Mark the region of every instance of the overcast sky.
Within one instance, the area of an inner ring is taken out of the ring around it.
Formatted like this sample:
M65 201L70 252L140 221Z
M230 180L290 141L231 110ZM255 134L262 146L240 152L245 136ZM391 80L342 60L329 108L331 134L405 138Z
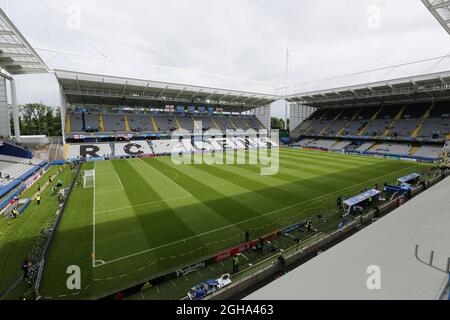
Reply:
M449 36L419 0L188 0L0 0L0 4L34 47L54 49L140 62L203 73L222 75L224 79L236 78L264 82L260 87L282 88L285 82L286 49L290 52L289 86L334 76L448 54L450 50ZM56 83L51 76L20 76L18 82L19 104L39 101L56 106L59 102ZM38 51L51 66L69 65L73 69L77 68L76 60L47 52ZM106 65L99 60L79 67L98 72ZM202 77L203 85L215 86L220 81L220 77ZM280 117L283 113L283 103L278 103L273 109L273 114ZM179 71L186 80L186 74L195 76L195 72ZM159 79L157 72L146 75L151 79ZM245 91L247 83L236 79L237 87L241 83ZM174 71L172 81L178 81Z

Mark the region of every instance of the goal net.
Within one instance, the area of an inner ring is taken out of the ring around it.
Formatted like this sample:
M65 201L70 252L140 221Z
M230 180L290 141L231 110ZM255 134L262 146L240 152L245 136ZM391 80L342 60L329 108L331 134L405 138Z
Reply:
M95 170L88 170L84 172L83 187L86 188L93 188L95 185Z

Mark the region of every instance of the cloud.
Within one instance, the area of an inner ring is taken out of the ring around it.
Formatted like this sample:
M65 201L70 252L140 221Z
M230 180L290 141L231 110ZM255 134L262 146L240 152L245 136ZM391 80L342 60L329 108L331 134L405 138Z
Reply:
M9 5L9 12L13 20L34 46L94 54L101 52L107 56L208 73L284 85L286 48L289 48L291 60L288 85L441 55L450 52L448 36L420 1L402 0L321 0L309 1L287 0L226 0L222 1L200 0L126 0L43 0L36 1L22 0L6 1ZM33 81L20 79L19 101L51 100L54 104L58 100L51 91L32 85ZM67 30L68 9L72 6L79 6L81 14L81 31ZM285 112L279 103L273 112L279 117ZM375 13L377 28L370 28ZM56 59L52 63L69 63L64 59ZM205 85L209 85L207 77L202 77ZM182 79L190 79L185 74Z

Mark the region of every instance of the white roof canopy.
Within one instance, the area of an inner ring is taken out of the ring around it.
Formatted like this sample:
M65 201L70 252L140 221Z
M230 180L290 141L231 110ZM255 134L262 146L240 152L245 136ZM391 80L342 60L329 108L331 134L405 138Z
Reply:
M163 107L167 105L204 105L221 107L228 111L241 112L249 110L259 106L269 105L281 97L274 95L216 88L203 86L138 79L89 73L84 73L65 70L53 70L61 86L62 93L66 96L68 103L77 105L122 106Z
M23 74L46 73L48 70L46 65L35 51L2 10L0 8L0 67L11 75Z
M421 0L424 4L430 11L433 15L448 33L450 34L450 1L448 0Z

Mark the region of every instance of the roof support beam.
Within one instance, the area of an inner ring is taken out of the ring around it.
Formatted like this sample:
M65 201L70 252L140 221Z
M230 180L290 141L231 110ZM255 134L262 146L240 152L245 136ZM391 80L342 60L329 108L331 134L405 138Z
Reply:
M443 1L439 3L434 4L430 6L427 5L427 6L430 10L434 10L450 6L450 1L446 0L444 1Z
M125 93L128 85L128 81L126 81L124 86L123 89L122 93L122 97L125 97Z
M184 87L176 96L176 100L177 99L184 93L187 88L188 87Z
M143 93L142 91L141 96L144 96L150 85L150 83L147 83L144 89L143 88Z
M209 100L216 94L217 94L218 91L214 91L214 92L208 95L205 99L205 100Z
M3 61L5 62L0 62L1 65L3 66L18 67L25 66L42 65L38 62L18 61Z
M20 57L29 58L33 58L34 56L30 54L18 53L9 53L3 52L1 53L0 54L0 58L13 58Z
M159 95L158 97L160 98L164 96L164 95L167 91L169 87L169 85L167 85L162 91Z
M22 44L14 43L0 43L0 49L4 49L17 48L26 48L26 46Z
M0 30L0 35L3 36L13 36L14 34L14 32L6 30Z
M230 101L230 102L234 102L239 99L243 97L244 95L245 94L240 94L242 95L237 96Z
M192 99L193 99L203 92L203 89L201 89L195 93L191 98Z

